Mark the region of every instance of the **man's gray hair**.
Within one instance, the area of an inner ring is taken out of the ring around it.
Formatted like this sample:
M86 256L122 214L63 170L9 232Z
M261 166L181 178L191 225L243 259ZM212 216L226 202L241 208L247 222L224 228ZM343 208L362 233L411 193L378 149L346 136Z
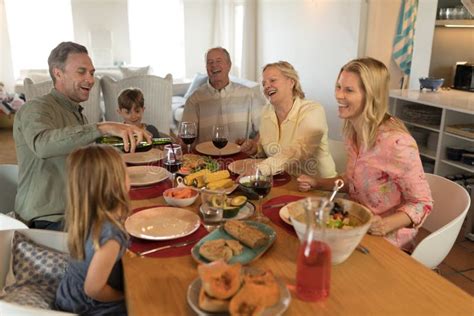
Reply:
M206 53L205 56L205 62L207 62L207 56L210 52L214 50L218 50L222 51L225 55L229 64L232 64L230 55L228 51L224 48L219 46L218 47L214 47L209 49Z
M79 54L82 53L89 54L85 46L72 42L62 42L52 50L48 58L49 73L55 85L56 79L53 73L53 68L58 68L64 71L66 61L69 55L75 53Z

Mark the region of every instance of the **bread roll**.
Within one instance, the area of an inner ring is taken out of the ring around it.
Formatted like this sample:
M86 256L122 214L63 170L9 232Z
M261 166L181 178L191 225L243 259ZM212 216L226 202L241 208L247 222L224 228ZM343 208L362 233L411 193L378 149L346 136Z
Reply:
M231 248L227 246L224 239L218 239L216 240L211 240L204 242L199 249L199 254L205 258L210 261L216 261L222 259L227 262L233 256L233 252Z
M224 299L219 299L212 297L207 294L206 293L203 287L201 287L201 291L200 289L198 304L201 309L205 311L212 312L228 312L230 300L228 299L222 300Z
M243 252L243 247L238 240L235 240L231 239L229 240L225 240L226 245L232 250L234 256L239 255Z
M227 233L247 246L254 249L265 245L268 241L268 236L259 230L243 222L234 220L232 221L228 221L224 224L224 228Z

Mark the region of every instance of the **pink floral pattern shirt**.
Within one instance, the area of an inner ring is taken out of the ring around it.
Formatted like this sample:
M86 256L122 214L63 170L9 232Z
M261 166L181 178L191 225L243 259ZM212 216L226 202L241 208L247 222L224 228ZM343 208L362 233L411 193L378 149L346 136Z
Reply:
M376 215L383 217L399 212L404 212L411 218L412 226L399 229L387 234L386 239L398 247L409 251L413 250L413 241L418 229L432 209L432 201L431 192L423 170L416 141L407 133L392 130L385 126L380 126L374 147L370 149L359 151L354 141L346 140L348 156L345 179L348 184L350 198L355 201L367 207Z

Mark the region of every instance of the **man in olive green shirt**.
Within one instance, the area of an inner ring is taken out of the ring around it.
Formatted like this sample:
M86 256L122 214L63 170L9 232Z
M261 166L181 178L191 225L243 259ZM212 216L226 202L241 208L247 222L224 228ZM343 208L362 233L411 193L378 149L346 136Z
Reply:
M49 94L30 100L23 105L20 110L16 113L13 130L19 167L19 180L15 206L15 214L33 228L62 229L62 221L66 206L66 157L70 152L79 147L92 143L98 137L105 134L115 135L123 138L127 150L134 151L136 144L144 139L151 141L150 135L135 126L113 122L105 122L89 124L86 117L82 114L82 107L79 103L87 100L91 89L95 82L94 77L95 70L86 48L81 45L71 42L63 42L53 49L48 59L49 71L53 81L54 87Z

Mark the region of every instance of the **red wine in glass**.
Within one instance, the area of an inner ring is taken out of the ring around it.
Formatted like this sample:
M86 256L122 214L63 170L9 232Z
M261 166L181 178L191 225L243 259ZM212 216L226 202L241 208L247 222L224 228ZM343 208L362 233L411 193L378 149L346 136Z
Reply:
M181 139L186 145L190 145L195 141L196 137L197 136L180 136Z
M272 183L268 181L264 180L253 180L251 183L251 188L256 194L260 196L260 198L266 197L270 192L272 187Z
M182 162L180 161L166 161L164 164L164 166L169 172L174 174L175 173L179 170L182 164Z
M228 142L227 138L213 138L212 140L213 144L216 148L221 149L225 147L226 146Z

